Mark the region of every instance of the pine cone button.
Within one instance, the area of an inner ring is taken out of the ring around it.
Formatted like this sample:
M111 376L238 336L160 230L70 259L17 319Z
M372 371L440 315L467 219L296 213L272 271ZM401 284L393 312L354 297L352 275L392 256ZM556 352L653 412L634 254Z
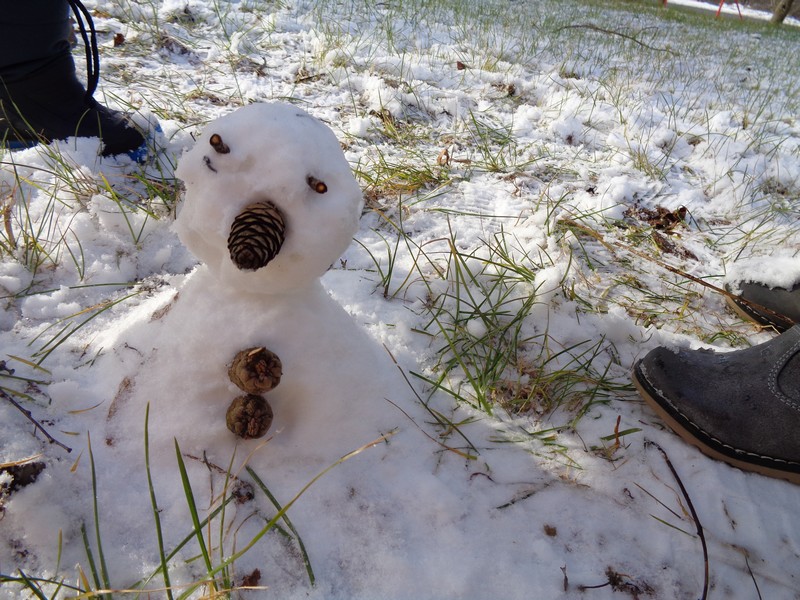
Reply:
M243 391L249 394L262 394L274 388L279 384L282 374L282 363L277 355L263 347L255 347L242 350L236 354L228 370L229 379Z
M230 405L226 414L226 422L228 429L236 435L245 439L259 438L265 435L273 421L273 412L271 407L264 397L252 394L248 394L236 397Z

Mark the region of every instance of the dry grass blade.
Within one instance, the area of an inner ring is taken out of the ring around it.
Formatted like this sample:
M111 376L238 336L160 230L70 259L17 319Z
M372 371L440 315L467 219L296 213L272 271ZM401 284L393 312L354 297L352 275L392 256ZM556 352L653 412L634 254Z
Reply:
M40 452L39 454L34 455L13 461L8 462L0 463L0 470L7 469L11 467L15 467L24 465L35 461L43 456Z

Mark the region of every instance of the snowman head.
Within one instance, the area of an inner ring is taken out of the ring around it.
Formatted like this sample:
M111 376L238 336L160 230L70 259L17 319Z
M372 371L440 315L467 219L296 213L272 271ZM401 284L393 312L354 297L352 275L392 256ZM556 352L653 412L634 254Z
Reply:
M356 231L363 204L362 194L333 132L306 112L291 105L275 103L249 105L209 123L193 148L181 158L176 175L185 182L186 195L174 226L180 239L224 284L253 293L280 293L304 287L318 279L344 252Z

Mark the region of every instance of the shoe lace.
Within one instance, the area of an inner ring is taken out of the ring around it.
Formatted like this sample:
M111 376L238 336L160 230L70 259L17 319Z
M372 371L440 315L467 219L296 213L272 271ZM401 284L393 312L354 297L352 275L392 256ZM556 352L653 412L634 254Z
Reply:
M87 83L86 96L87 100L93 97L99 81L99 53L96 32L91 15L80 0L67 0L75 16L86 50L87 74ZM84 17L86 21L84 24Z

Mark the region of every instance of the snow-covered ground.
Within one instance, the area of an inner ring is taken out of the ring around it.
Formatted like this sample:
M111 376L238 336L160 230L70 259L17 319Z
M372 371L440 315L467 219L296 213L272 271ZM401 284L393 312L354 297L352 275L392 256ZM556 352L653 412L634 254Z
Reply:
M192 586L213 572L217 588L256 586L233 593L252 598L700 598L707 563L711 598L800 598L800 486L742 472L707 458L672 434L637 396L628 378L634 361L659 344L741 348L773 337L729 313L721 295L696 280L719 286L740 275L776 284L798 277L800 142L796 30L699 17L656 5L446 0L422 2L165 0L144 3L89 1L102 42L102 98L156 115L163 130L159 155L144 167L121 159L97 159L97 140L79 140L2 155L0 194L3 204L0 336L0 386L72 452L48 440L4 397L0 399L0 463L44 464L37 478L0 496L0 598L34 597L21 579L37 580L44 597L69 597L90 589L152 587L147 597L167 597L159 547L164 548L172 594L212 595L212 586ZM214 262L228 251L218 226L252 200L291 201L280 273L250 280ZM266 439L239 442L225 427L225 410L237 392L225 373L233 352L264 344L283 358L284 379L268 396L276 415ZM331 128L367 199L353 243L336 259L355 209L336 148L291 122L271 124L247 111L235 127L214 120L252 102L291 102ZM319 260L335 262L321 279L327 295L314 293ZM208 558L193 535L192 504L197 512ZM176 440L194 497L190 503L176 453ZM220 154L208 142L217 132L232 151ZM187 181L186 214L174 170ZM291 506L273 527L276 505Z

